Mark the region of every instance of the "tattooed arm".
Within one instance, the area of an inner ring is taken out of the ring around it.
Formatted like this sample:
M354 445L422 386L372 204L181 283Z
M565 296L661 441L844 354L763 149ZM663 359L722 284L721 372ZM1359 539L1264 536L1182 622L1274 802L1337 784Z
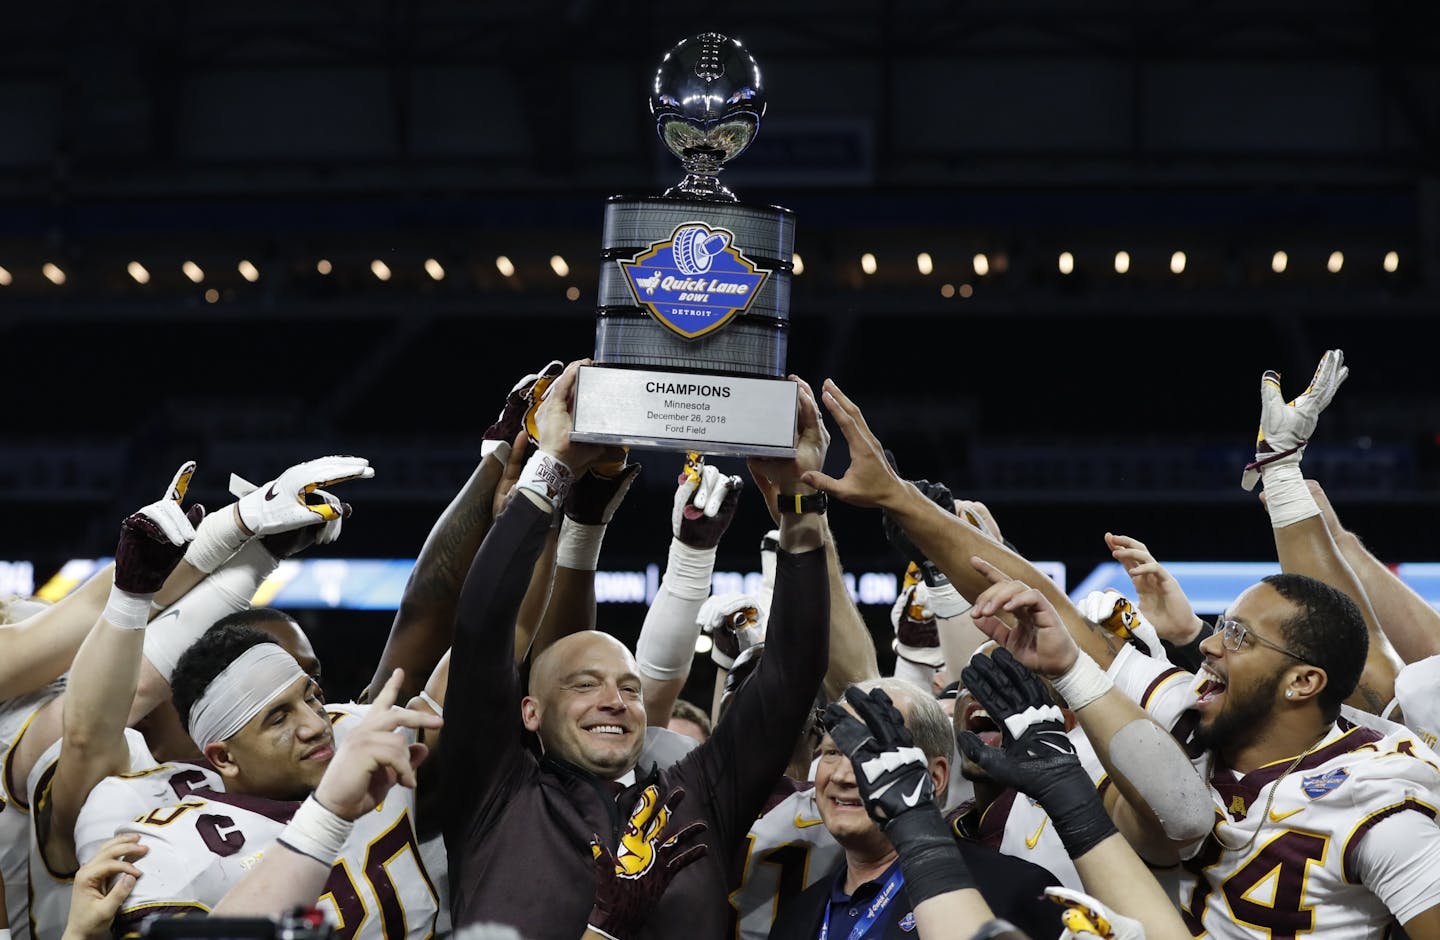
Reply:
M381 659L365 695L381 687L396 668L404 669L404 686L399 692L402 701L417 694L451 643L459 593L471 563L493 520L492 498L509 456L509 448L503 447L485 457L433 526L408 580Z

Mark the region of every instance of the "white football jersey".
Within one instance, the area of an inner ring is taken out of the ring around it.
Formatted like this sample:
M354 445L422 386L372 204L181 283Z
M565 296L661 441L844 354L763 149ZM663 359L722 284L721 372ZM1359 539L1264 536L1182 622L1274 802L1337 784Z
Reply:
M1149 657L1127 642L1120 650L1106 671L1117 689L1145 709L1158 724L1167 730L1173 729L1180 716L1195 704L1195 675L1162 659Z
M143 873L117 918L117 931L134 934L149 914L208 913L260 859L280 834L300 803L199 790L147 813L119 828L120 832L136 832L151 851L135 863ZM414 828L414 791L396 786L381 805L358 820L317 904L330 916L340 940L425 940L433 933L438 897L423 863ZM346 704L325 706L334 724L337 746L369 706Z
M1214 767L1212 755L1203 755L1194 762L1210 782L1216 817L1214 829L1176 875L1182 915L1195 936L1207 931L1218 940L1273 940L1305 933L1330 938L1381 938L1393 920L1402 923L1440 902L1440 830L1434 819L1440 803L1440 758L1408 731L1388 735L1340 720L1317 748L1286 774L1293 759L1275 762L1239 777L1227 769Z
M819 814L813 785L802 784L803 789L786 796L759 817L748 833L737 889L729 895L736 923L736 936L748 940L766 940L781 902L798 894L833 869L843 857L843 850L826 829Z
M33 940L59 940L63 933L69 914L74 874L54 873L46 862L40 847L38 825L50 798L49 788L59 759L63 741L56 741L37 759L28 777L27 790L33 808L27 833L29 894L28 929ZM153 767L155 762L141 733L127 727L124 732L130 755L129 761L131 769ZM86 860L90 857L79 853L77 844L77 859Z
M0 875L4 881L5 898L13 940L29 940L28 891L29 830L30 822L28 792L14 765L14 750L38 711L63 691L65 684L63 678L40 690L0 702Z

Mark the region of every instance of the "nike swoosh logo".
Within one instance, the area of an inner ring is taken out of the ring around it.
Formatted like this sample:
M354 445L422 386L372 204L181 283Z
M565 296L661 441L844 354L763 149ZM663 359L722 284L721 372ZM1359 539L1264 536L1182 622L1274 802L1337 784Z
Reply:
M917 783L916 787L912 793L901 798L907 807L914 807L919 800L921 792L926 781L926 778L922 777Z
M279 494L275 484L273 483L264 495L264 499L268 501L276 498Z
M1049 817L1042 818L1040 824L1035 831L1032 836L1026 837L1025 841L1027 849L1034 849L1038 843L1039 839Z
M797 829L802 829L812 827L823 823L823 819L805 819L797 813L794 819L794 824Z
M1304 811L1305 807L1301 807L1284 813L1277 813L1272 809L1269 813L1269 819L1273 822L1278 822Z

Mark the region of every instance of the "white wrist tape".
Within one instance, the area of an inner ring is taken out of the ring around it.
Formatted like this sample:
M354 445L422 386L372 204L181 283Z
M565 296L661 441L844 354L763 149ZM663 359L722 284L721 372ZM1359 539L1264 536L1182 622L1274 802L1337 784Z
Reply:
M567 569L592 571L596 570L606 528L605 524L585 524L576 522L567 516L562 520L556 550L556 565Z
M568 466L557 458L543 451L536 451L526 463L516 484L517 488L528 489L544 497L557 507L563 502L574 480L574 474Z
M11 940L11 932L9 928L0 928L0 940Z
M1304 480L1298 463L1268 466L1262 476L1267 508L1273 528L1282 528L1319 515L1320 509Z
M279 842L294 851L314 859L327 866L333 866L341 854L345 843L354 827L354 822L342 818L322 805L312 794L306 798L278 838Z
M1092 703L1110 691L1113 686L1112 681L1086 653L1080 651L1076 661L1066 673L1051 680L1052 687L1063 697L1071 711L1077 711Z
M498 460L502 466L508 462L511 451L511 442L499 440L484 440L481 449L482 459L492 457Z
M717 548L697 549L686 545L677 539L672 538L663 581L674 596L689 600L705 600L710 594L713 571L716 559Z
M422 689L417 695L434 713L438 717L443 718L443 705L436 700L428 691Z
M929 587L929 607L937 619L948 619L962 615L971 609L972 604L961 595L951 582L947 581L937 586Z
M148 625L153 594L132 594L112 585L111 591L102 615L103 619L118 628L129 630L142 630Z
M233 504L229 504L220 511L207 514L196 530L196 536L187 548L184 560L206 574L212 573L232 557L249 538L239 526Z

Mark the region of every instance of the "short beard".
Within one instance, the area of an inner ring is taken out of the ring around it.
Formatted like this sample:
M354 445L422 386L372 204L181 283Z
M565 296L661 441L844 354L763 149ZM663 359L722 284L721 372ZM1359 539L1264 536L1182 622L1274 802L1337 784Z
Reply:
M1259 731L1272 710L1272 703L1284 674L1284 669L1277 669L1272 675L1259 679L1246 690L1243 697L1235 696L1235 689L1227 689L1225 706L1208 727L1202 723L1197 725L1194 732L1194 740L1206 750L1224 755L1246 745Z

